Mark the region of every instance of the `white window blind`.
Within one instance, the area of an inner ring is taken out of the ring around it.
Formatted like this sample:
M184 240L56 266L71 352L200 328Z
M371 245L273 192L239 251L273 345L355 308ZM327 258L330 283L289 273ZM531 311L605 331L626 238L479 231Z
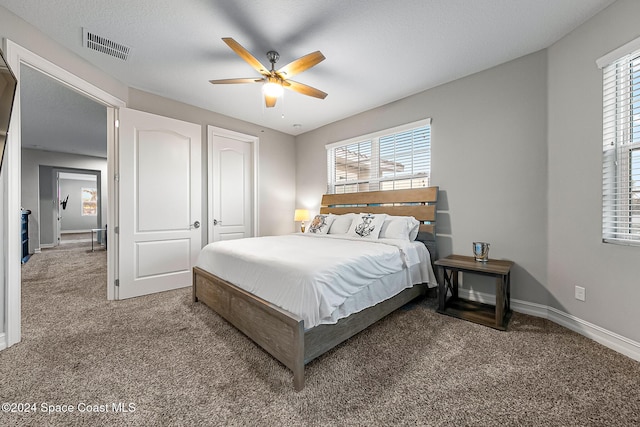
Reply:
M617 59L607 57L608 64L598 63L603 69L603 241L607 242L634 245L640 245L640 50L636 41L629 44L634 50L623 54L617 49Z
M430 186L431 144L430 118L420 121L368 135L327 145L328 185L328 193L344 193L426 187Z

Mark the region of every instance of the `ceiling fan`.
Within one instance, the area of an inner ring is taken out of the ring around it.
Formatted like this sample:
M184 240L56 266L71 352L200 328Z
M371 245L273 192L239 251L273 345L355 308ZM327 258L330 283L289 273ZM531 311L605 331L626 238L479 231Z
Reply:
M269 70L241 45L232 38L221 38L225 43L237 54L262 75L262 78L244 78L209 80L213 84L263 83L263 93L265 97L265 103L267 108L274 107L278 97L282 95L283 87L305 95L323 99L327 96L327 93L306 85L288 79L316 65L325 59L324 55L320 51L316 51L297 59L275 71L275 65L279 58L279 53L275 51L271 51L267 52L267 57L271 65L271 69Z

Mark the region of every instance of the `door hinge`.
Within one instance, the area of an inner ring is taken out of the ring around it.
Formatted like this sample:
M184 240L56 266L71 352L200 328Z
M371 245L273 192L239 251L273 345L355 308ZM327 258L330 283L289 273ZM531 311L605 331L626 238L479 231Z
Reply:
M116 173L114 176L114 180L117 182L119 182L120 178L119 174Z
M119 279L115 279L114 284L116 287L119 287Z
M114 232L115 234L119 234L119 226L115 226L114 228Z

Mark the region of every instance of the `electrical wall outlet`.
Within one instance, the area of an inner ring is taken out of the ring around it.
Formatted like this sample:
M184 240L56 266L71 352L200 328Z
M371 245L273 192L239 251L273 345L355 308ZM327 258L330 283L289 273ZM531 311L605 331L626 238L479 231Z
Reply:
M576 284L575 289L575 298L581 301L585 301L586 293L586 291L584 287L578 286Z

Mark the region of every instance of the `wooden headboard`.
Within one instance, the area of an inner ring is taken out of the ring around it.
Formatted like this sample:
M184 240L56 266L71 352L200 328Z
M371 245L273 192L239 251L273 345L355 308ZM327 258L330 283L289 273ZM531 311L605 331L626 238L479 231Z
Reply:
M384 213L399 216L412 216L420 222L420 231L417 239L423 242L429 250L432 262L437 259L437 249L435 241L436 207L438 192L438 187L425 187L425 188L379 191L323 195L321 204L320 213L325 214L329 213L338 214L367 212L368 213Z

